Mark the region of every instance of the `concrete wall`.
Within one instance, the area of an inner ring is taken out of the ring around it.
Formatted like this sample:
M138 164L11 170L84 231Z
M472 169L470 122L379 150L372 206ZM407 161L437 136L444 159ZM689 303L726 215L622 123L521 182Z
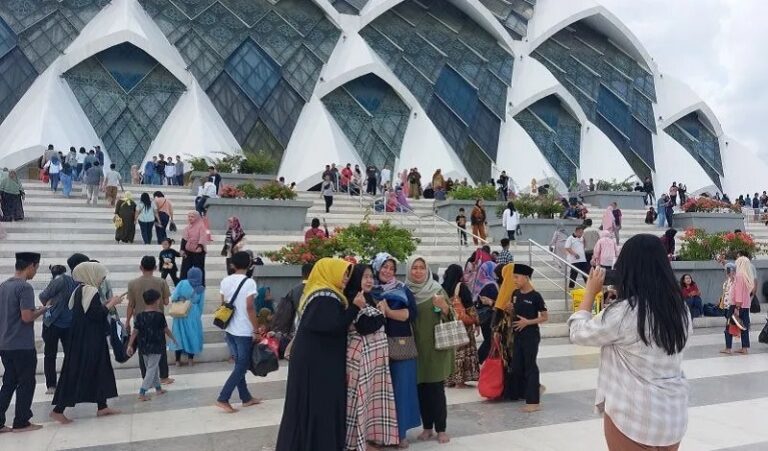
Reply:
M602 208L607 208L613 202L617 202L620 209L637 210L641 210L646 208L644 201L645 193L633 192L609 191L594 191L585 193L583 197L585 203Z
M464 208L467 219L467 227L471 232L471 223L470 218L472 210L475 205L476 200L456 200L450 199L445 201L435 201L435 211L438 216L449 221L454 222L460 208ZM506 205L506 202L484 201L484 207L486 211L486 217L489 225L492 219L496 218L496 209L498 205Z
M260 187L277 180L277 177L273 175L253 174L242 174L220 173L221 178L221 185L226 184L236 186L243 183L250 182L254 184L255 186ZM201 177L208 178L208 172L194 171L189 174L191 185L190 193L193 195L197 195L200 186L199 179Z
M677 213L673 215L673 226L678 230L684 230L690 228L702 229L708 233L727 232L732 232L737 229L745 230L744 218L742 214L734 213L707 213L699 212L697 213Z
M314 203L303 201L243 199L227 199L217 198L215 199L208 199L206 203L210 227L215 230L227 230L227 219L232 216L237 216L243 224L247 224L247 228L251 230L278 231L303 231L306 221L307 211Z
M582 221L573 219L542 219L522 218L520 222L520 227L522 235L515 238L519 241L523 241L532 240L544 246L548 246L558 226L562 225L568 235L572 234L577 226L582 224ZM496 219L488 221L489 235L493 237L493 242L498 243L499 240L507 237L507 233L505 229L501 224L501 220Z
M703 303L707 303L718 304L722 292L722 285L725 279L725 274L724 267L718 263L713 261L706 261L684 262L676 261L672 263L673 271L678 281L685 274L690 274L701 290ZM768 280L768 260L753 260L753 263L756 268L758 281L757 288L757 296L761 303L767 302L762 293L762 286L764 282Z

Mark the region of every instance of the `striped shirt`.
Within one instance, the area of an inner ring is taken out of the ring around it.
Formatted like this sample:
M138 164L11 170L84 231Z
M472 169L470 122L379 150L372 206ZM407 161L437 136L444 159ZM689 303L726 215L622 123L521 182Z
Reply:
M687 427L689 386L681 367L683 359L682 352L670 356L661 348L652 343L648 346L642 342L637 331L637 312L625 300L593 317L588 311L577 311L568 320L571 342L580 345L601 347L595 406L599 412L607 414L622 433L633 440L647 446L668 446L681 442ZM692 321L689 317L689 337L692 333Z

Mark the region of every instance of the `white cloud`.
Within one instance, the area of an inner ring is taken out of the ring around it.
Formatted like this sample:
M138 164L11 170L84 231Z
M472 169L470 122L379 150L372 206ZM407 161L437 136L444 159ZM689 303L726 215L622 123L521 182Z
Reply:
M690 85L712 108L720 120L726 133L753 149L764 157L768 156L768 148L763 148L760 144L768 142L768 61L765 51L768 40L768 28L763 25L768 16L768 2L761 0L599 0L633 31L653 57L662 72L668 73Z

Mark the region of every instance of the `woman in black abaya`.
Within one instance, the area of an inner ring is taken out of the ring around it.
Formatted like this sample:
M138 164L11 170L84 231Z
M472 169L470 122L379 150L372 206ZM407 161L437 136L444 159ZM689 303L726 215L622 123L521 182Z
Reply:
M72 273L73 278L80 283L70 299L69 306L73 315L69 344L66 349L60 378L52 403L55 407L49 416L63 425L72 421L63 414L66 407L72 407L79 403L97 403L97 417L120 413L107 407L107 399L118 397L116 383L107 342L106 328L108 311L121 302L122 298L114 297L105 304L101 302L98 287L106 279L107 269L98 262L84 262L76 266Z
M357 294L351 304L342 293L351 273L351 264L341 259L323 258L316 263L306 283L299 307L300 321L293 343L288 374L285 403L275 451L342 451L345 447L345 424L347 395L346 388L346 367L347 333L350 325L366 302L362 292Z

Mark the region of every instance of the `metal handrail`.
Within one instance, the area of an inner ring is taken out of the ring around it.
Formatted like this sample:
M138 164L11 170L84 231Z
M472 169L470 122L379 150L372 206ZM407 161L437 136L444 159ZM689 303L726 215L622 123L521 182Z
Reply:
M577 274L587 278L587 274L575 266L551 251L547 248L533 240L528 239L529 251L529 259L528 263L532 266L533 260L533 247L543 251L546 255L553 258L559 264L555 265L541 257L541 262L550 268L563 273L563 289L565 310L568 310L568 287L570 280L570 270L575 270ZM558 288L561 286L559 284L544 274L539 274L546 280ZM574 285L582 289L586 287L578 282L574 279Z

